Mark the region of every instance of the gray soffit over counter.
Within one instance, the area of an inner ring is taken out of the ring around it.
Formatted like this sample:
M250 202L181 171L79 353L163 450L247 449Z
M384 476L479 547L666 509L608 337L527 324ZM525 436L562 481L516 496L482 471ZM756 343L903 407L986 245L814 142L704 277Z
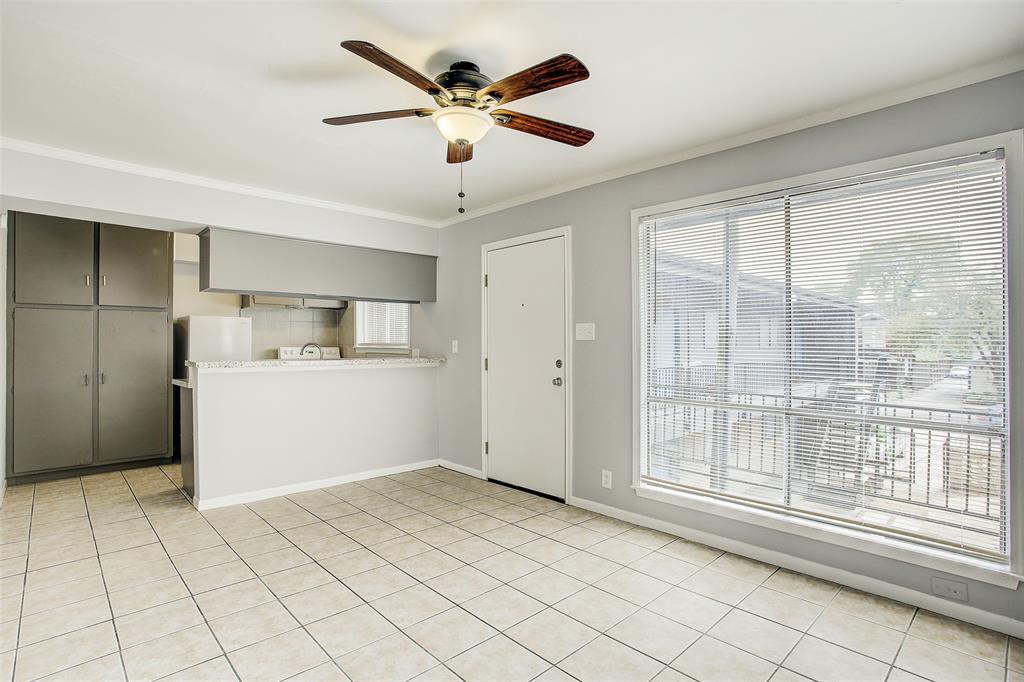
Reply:
M323 298L412 302L432 302L436 300L436 257L432 256L263 235L218 228L208 228L200 234L200 287L202 291L279 295Z

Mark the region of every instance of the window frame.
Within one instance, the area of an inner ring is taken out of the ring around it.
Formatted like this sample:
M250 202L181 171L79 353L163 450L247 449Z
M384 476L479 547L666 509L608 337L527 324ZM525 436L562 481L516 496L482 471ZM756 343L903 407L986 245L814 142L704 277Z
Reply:
M888 171L1003 148L1007 181L1007 311L1024 310L1024 129L1008 132L816 172L635 209L631 211L631 266L633 373L632 438L632 488L637 496L843 547L903 561L1013 589L1024 579L1024 448L1017 445L1018 440L1024 441L1024 314L1010 315L1008 322L1009 381L1008 442L1008 520L1009 565L1001 564L863 531L705 495L649 484L641 480L642 445L646 438L646 422L642 414L646 389L643 368L643 353L639 239L641 223L650 216L790 190L805 185L842 180L857 175Z
M355 317L353 323L353 348L358 351L367 351L383 353L405 354L411 352L412 345L411 336L411 304L391 301L357 301L352 301ZM407 343L401 344L360 343L361 312L360 306L366 303L384 303L396 305L403 305L407 307L409 318Z

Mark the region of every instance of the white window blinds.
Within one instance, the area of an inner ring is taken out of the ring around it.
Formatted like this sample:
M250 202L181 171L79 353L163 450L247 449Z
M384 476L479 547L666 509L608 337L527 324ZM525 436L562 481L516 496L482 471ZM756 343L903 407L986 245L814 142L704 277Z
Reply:
M359 301L355 303L356 309L356 347L407 349L410 345L410 305L405 303L373 302Z
M1007 424L1006 183L1002 153L994 152L643 219L639 229L641 480L648 485L676 488L984 557L1007 559Z

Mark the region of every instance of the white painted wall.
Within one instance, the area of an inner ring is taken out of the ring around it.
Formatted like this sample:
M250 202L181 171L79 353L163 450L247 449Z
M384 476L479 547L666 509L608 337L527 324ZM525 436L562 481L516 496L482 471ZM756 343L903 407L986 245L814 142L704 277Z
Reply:
M241 301L238 294L207 292L199 291L199 237L193 234L175 233L173 245L174 251L172 316L174 320L189 315L239 316Z
M240 296L236 294L202 292L199 288L199 266L194 264L175 262L173 274L173 293L172 314L174 319L191 315L238 316L240 311Z
M195 404L195 490L202 509L336 484L340 478L378 470L435 464L438 457L436 389L438 366L374 367L340 365L332 367L283 367L191 370Z
M83 155L70 155L78 161L4 147L0 159L0 172L3 178L3 198L6 209L32 211L174 231L195 231L209 225L259 233L431 255L436 255L438 234L434 227L384 217L369 211L365 215L341 210L330 203L287 198L277 193L232 191L226 183L198 184L170 173L145 175L103 166L91 164L102 161Z

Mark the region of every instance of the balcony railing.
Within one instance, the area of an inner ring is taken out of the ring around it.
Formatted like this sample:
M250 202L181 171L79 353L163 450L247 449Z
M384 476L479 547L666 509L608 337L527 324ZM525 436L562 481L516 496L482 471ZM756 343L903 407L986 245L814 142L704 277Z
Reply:
M864 525L880 527L986 555L1000 556L1006 553L1006 443L1001 414L979 409L920 408L884 403L886 396L849 396L829 383L803 387L788 397L751 392L716 393L711 369L705 367L656 373L648 389L647 436L647 476L671 483L786 507Z

